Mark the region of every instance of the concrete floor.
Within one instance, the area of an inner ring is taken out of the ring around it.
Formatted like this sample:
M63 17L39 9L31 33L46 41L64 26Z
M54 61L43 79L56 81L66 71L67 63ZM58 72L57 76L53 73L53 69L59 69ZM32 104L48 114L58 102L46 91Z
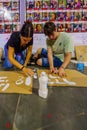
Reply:
M48 98L47 99L43 99L38 96L38 82L34 78L33 93L32 95L14 94L0 94L0 130L87 130L87 88L65 87L50 87L49 90ZM75 65L72 65L69 67L75 69ZM0 70L4 70L2 68L2 64L0 64ZM87 74L87 68L85 68L85 74Z

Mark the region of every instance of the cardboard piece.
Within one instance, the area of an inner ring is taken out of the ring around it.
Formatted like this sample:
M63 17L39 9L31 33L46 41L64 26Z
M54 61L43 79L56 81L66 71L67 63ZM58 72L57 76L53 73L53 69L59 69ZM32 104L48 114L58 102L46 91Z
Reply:
M80 56L81 55L82 55L85 62L87 62L87 46L75 46L76 56L77 61L78 60Z
M71 84L71 85L66 83L64 84L55 84L57 83L52 84L48 84L48 86L56 87L57 86L64 86L71 87L69 86L78 87L87 87L87 76L75 70L66 69L65 72L66 70L66 75L68 75L64 78L71 82L77 83L75 84ZM50 82L55 82L55 79L57 79L60 81L58 82L63 82L63 78L59 77L60 78L56 78L54 79L52 78L48 78L52 81ZM40 77L40 73L43 71L45 71L47 74L48 75L48 70L37 70L38 75L38 79ZM58 77L58 75L56 74L50 74L53 76L57 76ZM48 77L49 77L50 76L48 76Z
M25 81L27 77L27 76L22 73L23 72L11 71L0 71L0 77L6 77L8 78L4 79L4 81L5 82L1 82L2 81L3 81L3 79L0 79L0 81L0 85L3 83L4 84L6 84L2 86L0 88L0 93L13 93L28 94L32 94L32 78L30 77L31 78L31 82L29 86L25 85ZM5 86L5 85L9 83L10 84L8 88L4 91L2 91ZM18 83L19 83L22 78L23 83L18 85L16 85L16 81L19 80Z

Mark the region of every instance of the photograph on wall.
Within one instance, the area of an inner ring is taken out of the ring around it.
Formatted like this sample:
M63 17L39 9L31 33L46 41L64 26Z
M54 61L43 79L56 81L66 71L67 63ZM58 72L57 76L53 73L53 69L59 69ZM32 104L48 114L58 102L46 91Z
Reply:
M49 12L43 12L42 15L42 21L49 21Z
M65 17L66 14L64 13L66 12L60 11L56 13L56 19L59 21L65 21L66 15Z
M0 34L3 34L4 32L4 24L0 24Z
M42 7L43 1L41 0L35 0L34 5L34 9L42 9Z
M74 3L75 7L73 8L78 9L82 9L83 5L83 0L75 0Z
M34 25L34 33L43 33L43 24L39 23L35 24Z
M64 32L65 30L65 23L58 23L57 26L57 31L60 32Z
M12 24L12 31L14 32L19 31L20 25L16 24Z
M4 22L12 22L12 18L11 13L10 11L5 11L4 14Z
M19 13L12 13L12 22L19 22L20 20L20 18Z
M82 11L82 21L87 21L87 11Z
M49 16L50 21L55 21L56 19L56 12L51 12L50 11Z
M87 9L87 0L84 0L83 3L83 9Z
M58 9L66 9L66 0L59 0L58 3Z
M83 23L82 24L82 32L87 32L87 21Z
M73 24L69 22L65 24L65 31L68 32L73 32Z
M3 2L0 2L0 11L4 10L3 9Z
M5 24L4 28L5 28L4 32L7 33L11 33L12 31L12 25L10 24Z
M74 14L74 19L72 20L77 21L81 21L82 17L82 12L78 11L75 11Z
M76 23L78 22L74 23L73 24L73 32L81 32L82 30L82 23Z
M12 9L12 2L10 1L8 2L3 2L3 6L7 11Z
M3 22L4 22L4 13L2 11L0 14L0 23Z
M58 0L50 0L50 9L58 9Z
M34 21L41 21L42 19L42 12L38 11L36 12L34 12Z
M12 10L19 10L19 1L12 1Z
M27 0L26 5L26 9L28 10L32 10L34 7L34 0Z
M74 9L74 0L67 0L66 4L66 8L69 9Z
M26 18L27 16L27 20L32 21L33 21L34 16L34 12L27 13L27 14Z
M74 16L73 12L69 11L67 11L66 14L66 21L73 21L74 20Z
M43 9L50 9L50 0L43 0Z

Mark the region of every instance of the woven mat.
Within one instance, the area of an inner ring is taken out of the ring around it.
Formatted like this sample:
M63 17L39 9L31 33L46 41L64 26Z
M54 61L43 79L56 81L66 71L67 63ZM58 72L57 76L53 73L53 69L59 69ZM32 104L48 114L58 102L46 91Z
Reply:
M15 71L0 71L0 89L0 93L13 93L28 94L32 94L32 79L30 76L31 81L30 85L25 85L26 78L27 78L23 73ZM16 81L18 81L18 83L19 83L22 78L23 83L22 84L16 84ZM6 88L8 89L4 89L6 86L6 84L8 84L10 85ZM2 83L4 85L1 86Z
M46 72L49 78L48 86L56 87L57 86L65 86L70 87L68 86L79 87L87 87L87 76L75 70L68 69L64 70L66 71L66 75L68 76L64 77L65 79L69 81L69 84L65 82L65 84L63 79L63 78L62 78L55 74L51 74L51 79L48 73L48 70L44 70L38 69L37 71L38 75L38 79L40 77L40 73L43 71ZM60 83L56 83L56 78L59 82ZM55 78L52 78L52 76L55 76Z

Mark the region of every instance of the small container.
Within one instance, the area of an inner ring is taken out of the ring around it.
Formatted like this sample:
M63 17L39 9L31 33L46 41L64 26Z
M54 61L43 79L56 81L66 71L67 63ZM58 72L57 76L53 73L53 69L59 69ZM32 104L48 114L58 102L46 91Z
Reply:
M83 63L84 59L82 55L81 54L78 60L77 66L77 70L83 73L84 71L84 61Z
M39 96L43 98L47 98L48 94L48 85L47 87L48 82L48 78L46 73L44 72L42 72L39 79L39 88L38 92Z

